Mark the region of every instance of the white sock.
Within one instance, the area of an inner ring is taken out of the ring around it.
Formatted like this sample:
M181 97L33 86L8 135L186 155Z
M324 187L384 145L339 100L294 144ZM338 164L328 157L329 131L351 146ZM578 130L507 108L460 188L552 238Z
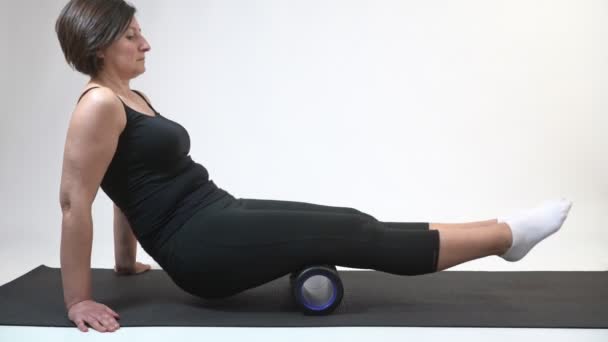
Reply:
M516 214L497 219L498 223L507 223L512 231L513 241L511 248L504 254L499 256L508 261L517 261L524 257L536 244L559 230L566 218L572 205L572 202L564 198L557 200L549 200L544 202L539 206L532 209L523 211Z

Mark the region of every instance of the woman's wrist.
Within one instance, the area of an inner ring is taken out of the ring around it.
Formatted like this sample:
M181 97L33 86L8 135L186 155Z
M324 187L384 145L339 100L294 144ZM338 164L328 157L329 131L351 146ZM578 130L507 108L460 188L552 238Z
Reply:
M75 300L70 303L69 302L66 306L66 310L69 312L70 309L77 304L87 301L93 301L93 299L91 298L87 298L85 299L81 299Z
M142 273L147 271L151 269L151 265L147 264L144 264L140 262L136 262L131 266L122 267L116 266L114 267L114 271L119 274L122 275L132 275Z
M131 263L133 264L116 264L114 268L114 270L116 273L123 274L129 274L134 272L135 270L135 263Z

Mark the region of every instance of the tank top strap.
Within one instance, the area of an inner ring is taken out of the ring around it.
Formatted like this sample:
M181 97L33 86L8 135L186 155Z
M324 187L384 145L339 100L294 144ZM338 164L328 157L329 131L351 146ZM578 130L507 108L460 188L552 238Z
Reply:
M91 90L97 88L101 88L98 86L94 86L96 87L92 87L84 91L79 98L77 102L78 103L87 92Z
M139 95L148 105L155 113L158 113L155 109L146 99L140 92L134 89L132 89L135 93Z

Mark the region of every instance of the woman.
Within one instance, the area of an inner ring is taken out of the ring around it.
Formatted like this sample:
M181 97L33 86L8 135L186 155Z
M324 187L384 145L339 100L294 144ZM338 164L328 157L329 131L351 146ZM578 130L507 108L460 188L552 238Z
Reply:
M524 257L538 242L560 229L572 204L564 199L548 201L533 209L503 218L477 222L454 224L419 222L403 223L383 222L357 209L287 201L236 198L214 184L205 168L189 157L190 142L188 133L184 127L157 112L143 93L130 89L129 81L145 72L145 56L150 48L135 17L135 8L121 0L72 0L65 6L56 22L56 32L67 62L77 70L91 77L78 101L70 122L65 146L60 195L62 211L61 267L65 303L69 318L83 331L87 331L87 324L99 331L116 331L118 314L103 304L95 302L91 295L90 259L92 240L91 206L100 186L115 204L116 272L134 275L149 268L135 261L136 240L153 257L179 287L191 294L205 298L222 298L264 284L310 264L326 264L377 270L399 275L416 275L437 272L468 261L496 254L509 261L516 261Z

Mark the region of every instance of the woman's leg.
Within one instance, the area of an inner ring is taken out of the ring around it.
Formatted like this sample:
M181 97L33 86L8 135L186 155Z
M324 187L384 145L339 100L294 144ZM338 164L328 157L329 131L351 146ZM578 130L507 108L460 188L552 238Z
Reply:
M497 219L460 223L426 223L426 228L424 222L380 222L391 228L412 229L428 229L440 231L440 251L437 271L441 271L465 262L492 255L502 255L508 250L512 241L510 230L506 224L499 224ZM372 216L353 208L321 205L312 203L265 200L250 201L250 208L283 208L288 207L295 210L308 210L330 212L342 212ZM472 242L475 248L469 248Z
M330 264L355 268L373 269L399 275L417 275L440 271L464 262L491 255L502 254L509 243L505 224L429 229L429 223L381 222L369 215L352 208L323 206L308 203L270 200L240 199L218 213L193 219L182 229L176 251L176 267L181 270L178 285L190 293L209 298L226 297L276 279L307 265L314 264Z
M434 222L430 223L430 229L441 230L445 229L460 228L473 228L481 226L488 226L498 224L497 219L490 219L492 220L478 221L474 222L458 223L436 223Z
M248 209L270 209L274 208L284 210L302 210L326 212L337 212L357 214L374 217L366 213L350 207L345 207L324 205L306 202L259 199L258 199L248 202ZM466 228L492 225L497 224L497 219L459 223L426 223L432 230L439 230L455 228ZM410 229L421 229L424 222L389 222L379 221L387 225L397 228ZM430 229L428 227L424 229Z
M330 213L341 213L359 215L373 220L378 221L375 217L369 214L353 208L349 207L331 206L305 202L261 199L246 199L241 198L236 201L241 201L246 200L242 204L243 208L251 210L261 209L264 210L274 209L281 210L304 211L308 211ZM432 229L428 222L391 222L379 221L382 224L391 228L417 230L427 230ZM451 227L451 224L441 224L440 228Z
M188 292L206 298L226 297L271 281L311 264L328 264L356 268L371 269L399 275L416 275L436 272L439 255L439 231L429 230L428 223L417 223L407 226L415 229L401 229L388 226L368 215L345 211L340 212L304 210L295 210L293 202L285 202L285 209L279 209L281 200L270 203L254 199L240 199L216 212L195 215L177 233L171 269L177 285Z
M512 243L511 231L509 227L506 223L474 226L470 227L446 228L437 229L440 235L440 249L437 271L441 271L462 263L488 256L497 255L501 255L507 252Z

